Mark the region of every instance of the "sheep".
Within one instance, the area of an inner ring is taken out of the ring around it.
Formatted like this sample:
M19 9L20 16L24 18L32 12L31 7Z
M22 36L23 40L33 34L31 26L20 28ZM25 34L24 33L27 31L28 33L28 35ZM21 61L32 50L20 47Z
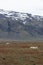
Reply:
M6 45L7 43L7 45L11 43L7 42Z
M36 46L31 46L30 49L38 49L38 47Z

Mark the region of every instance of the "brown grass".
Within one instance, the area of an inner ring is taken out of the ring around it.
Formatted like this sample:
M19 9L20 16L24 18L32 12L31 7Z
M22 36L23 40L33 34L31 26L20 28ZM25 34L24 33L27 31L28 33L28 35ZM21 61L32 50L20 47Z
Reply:
M43 65L43 42L15 42L17 41L13 42L15 41L9 42L11 44L6 44L8 41L4 42L0 42L0 65ZM38 49L30 49L31 46L38 46Z

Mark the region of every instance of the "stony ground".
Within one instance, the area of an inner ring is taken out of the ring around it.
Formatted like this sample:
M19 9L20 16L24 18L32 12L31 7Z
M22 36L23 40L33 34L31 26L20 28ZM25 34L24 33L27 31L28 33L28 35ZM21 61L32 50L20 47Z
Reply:
M43 65L43 42L10 42L6 41L8 42L0 42L0 65ZM39 48L33 49L31 48L32 46L37 47Z

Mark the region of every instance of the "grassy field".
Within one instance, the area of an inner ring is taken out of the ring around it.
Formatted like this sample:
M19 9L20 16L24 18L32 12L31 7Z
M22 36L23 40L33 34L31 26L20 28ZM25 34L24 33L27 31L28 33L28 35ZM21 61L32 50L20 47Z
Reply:
M13 42L7 42L9 41L5 42L1 41L3 42L0 42L0 65L43 65L43 42L15 42L17 41ZM38 49L33 49L29 47L33 47L32 46L36 47L37 45Z

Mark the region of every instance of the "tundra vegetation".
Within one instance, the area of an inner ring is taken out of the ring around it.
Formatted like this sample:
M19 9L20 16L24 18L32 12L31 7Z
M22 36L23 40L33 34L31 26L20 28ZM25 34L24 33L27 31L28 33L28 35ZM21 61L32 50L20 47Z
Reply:
M0 42L0 65L43 65L43 42L24 42L14 41L9 42L11 41L2 42L4 41Z

